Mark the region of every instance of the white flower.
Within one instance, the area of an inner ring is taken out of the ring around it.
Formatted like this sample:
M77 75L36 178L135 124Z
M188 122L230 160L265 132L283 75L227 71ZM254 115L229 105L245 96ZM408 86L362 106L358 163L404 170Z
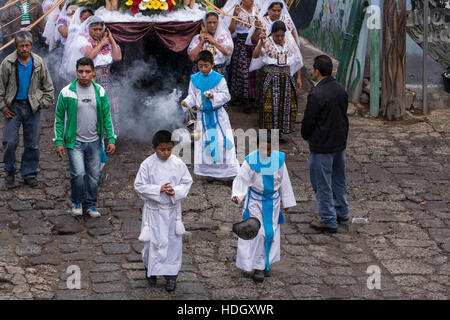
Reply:
M143 1L141 1L138 6L141 11L147 10L147 6L145 2Z
M142 2L147 3L151 1L152 0L142 0L141 4Z

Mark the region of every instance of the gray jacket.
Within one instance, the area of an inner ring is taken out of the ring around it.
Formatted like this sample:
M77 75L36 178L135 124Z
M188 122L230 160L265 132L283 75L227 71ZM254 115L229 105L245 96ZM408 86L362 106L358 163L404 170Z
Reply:
M33 68L28 93L28 98L33 114L40 108L48 108L52 106L54 102L54 87L48 70L42 58L36 54L31 53L33 61ZM17 51L15 51L3 60L0 66L0 112L4 112L8 107L13 111L13 106L16 95L17 95L18 87Z

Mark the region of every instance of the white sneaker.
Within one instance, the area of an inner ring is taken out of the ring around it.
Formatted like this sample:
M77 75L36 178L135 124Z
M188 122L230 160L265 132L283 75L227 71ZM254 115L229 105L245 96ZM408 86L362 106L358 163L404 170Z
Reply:
M87 212L91 217L96 218L101 216L101 215L97 210L95 207L90 207L87 211Z
M83 213L81 203L72 203L72 215L77 216L81 216Z

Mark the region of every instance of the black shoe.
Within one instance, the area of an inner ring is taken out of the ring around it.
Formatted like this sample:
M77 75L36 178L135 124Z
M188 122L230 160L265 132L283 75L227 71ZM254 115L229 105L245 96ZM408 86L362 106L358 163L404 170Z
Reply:
M37 182L36 178L31 178L27 179L24 179L25 183L25 184L29 185L29 186L34 188L34 187L38 186L38 182Z
M149 285L151 286L155 286L157 282L157 276L153 276L147 277L146 275L146 278L148 282Z
M343 223L349 221L349 217L345 219L338 217L337 218L337 222L339 223Z
M254 274L253 275L253 280L256 282L260 282L264 281L265 273L265 271L263 270L255 270Z
M206 181L211 184L212 183L215 181L215 178L211 177L208 177L207 176Z
M270 270L264 270L264 277L270 277L271 275Z
M176 279L169 279L166 281L166 285L165 287L166 291L170 292L175 290L176 288Z
M7 188L11 188L15 186L15 172L13 171L11 172L7 172L7 174L5 178L5 185Z
M319 221L315 221L310 224L310 226L314 229L323 232L335 233L337 232L337 228L331 228L325 225Z

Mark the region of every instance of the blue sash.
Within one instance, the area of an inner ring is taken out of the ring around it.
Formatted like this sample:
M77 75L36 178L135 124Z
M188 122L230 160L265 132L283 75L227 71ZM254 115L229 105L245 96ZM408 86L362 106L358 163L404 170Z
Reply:
M274 179L273 174L283 166L285 159L285 154L278 151L272 151L270 157L265 161L261 161L259 150L257 150L248 155L245 159L249 164L251 169L261 174L262 174L264 188L263 193L259 193L250 187L248 193L247 202L247 206L243 214L243 220L247 219L249 216L248 206L250 199L262 202L262 211L263 223L265 234L266 270L270 271L270 265L269 261L270 251L274 236L273 221L273 201L278 199L281 195L280 190L274 190ZM278 223L280 224L284 224L284 217L280 208ZM252 194L255 194L262 199L253 198Z
M197 73L191 76L191 81L194 86L201 91L201 96L203 103L201 114L201 118L203 129L206 135L205 147L205 151L210 153L214 163L221 163L222 160L219 152L215 152L218 150L217 135L217 126L219 126L224 139L224 147L229 150L233 148L233 143L228 139L227 139L218 119L218 111L222 106L214 108L210 99L205 99L204 92L217 86L224 76L213 70L209 75L205 76L200 72ZM208 138L207 132L210 136Z

